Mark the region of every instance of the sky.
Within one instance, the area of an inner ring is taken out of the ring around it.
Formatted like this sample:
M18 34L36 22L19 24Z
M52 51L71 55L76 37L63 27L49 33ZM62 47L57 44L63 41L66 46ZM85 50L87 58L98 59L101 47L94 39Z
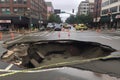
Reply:
M76 14L76 11L77 13L78 7L81 1L85 1L83 0L46 0L44 1L48 1L52 2L54 9L61 9L61 11L66 11L64 12L72 13L72 9L74 9ZM63 21L68 17L70 16L67 14L61 14L60 16Z

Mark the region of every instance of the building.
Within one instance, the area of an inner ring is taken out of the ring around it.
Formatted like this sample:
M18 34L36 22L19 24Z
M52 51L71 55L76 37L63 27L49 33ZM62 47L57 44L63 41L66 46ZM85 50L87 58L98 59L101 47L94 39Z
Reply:
M41 20L44 21L47 19L47 7L44 0L0 0L0 26L5 27L12 28L14 28L12 29L17 28L15 29L24 27L27 28L34 27L38 27L41 22Z
M101 22L104 23L108 24L108 26L115 27L120 27L120 0L102 0L102 4L101 15Z
M85 15L92 14L93 13L94 3L90 2L88 1L90 0L85 0L87 1L82 1L79 6L78 9L78 13L76 14L80 15L84 14Z
M91 3L94 3L94 0L85 0L88 1Z
M48 19L50 15L54 13L54 8L52 4L52 2L46 2L47 8L47 19Z
M101 4L102 0L94 0L94 13L93 11L94 17L93 22L95 23L99 23L100 22L101 10Z

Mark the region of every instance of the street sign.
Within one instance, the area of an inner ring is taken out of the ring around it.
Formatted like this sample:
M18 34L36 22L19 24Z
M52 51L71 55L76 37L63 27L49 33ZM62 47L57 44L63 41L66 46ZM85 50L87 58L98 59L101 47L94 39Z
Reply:
M60 14L61 12L61 10L59 9L55 9L54 12L56 14Z
M11 20L0 20L0 23L11 23Z

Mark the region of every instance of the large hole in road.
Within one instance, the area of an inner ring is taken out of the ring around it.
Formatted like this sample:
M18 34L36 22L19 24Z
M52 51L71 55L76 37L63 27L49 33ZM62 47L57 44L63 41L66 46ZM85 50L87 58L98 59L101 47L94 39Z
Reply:
M109 46L100 44L101 43L92 42L74 41L69 40L65 41L59 40L55 41L44 41L32 43L22 43L16 44L13 46L8 48L8 51L1 56L2 60L6 62L13 63L20 66L20 67L27 68L34 68L42 66L44 66L40 68L44 68L58 66L62 66L69 65L66 63L69 63L70 66L72 64L69 62L74 62L76 60L83 60L97 58L107 56L111 54L112 52L117 51ZM55 65L52 65L53 64Z

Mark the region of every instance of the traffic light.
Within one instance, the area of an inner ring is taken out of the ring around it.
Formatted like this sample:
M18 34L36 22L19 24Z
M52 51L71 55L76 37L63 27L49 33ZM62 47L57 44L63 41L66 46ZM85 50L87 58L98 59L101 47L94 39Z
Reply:
M74 13L74 9L72 9L72 13Z
M61 12L61 10L59 9L55 9L54 12L56 14L60 14Z

